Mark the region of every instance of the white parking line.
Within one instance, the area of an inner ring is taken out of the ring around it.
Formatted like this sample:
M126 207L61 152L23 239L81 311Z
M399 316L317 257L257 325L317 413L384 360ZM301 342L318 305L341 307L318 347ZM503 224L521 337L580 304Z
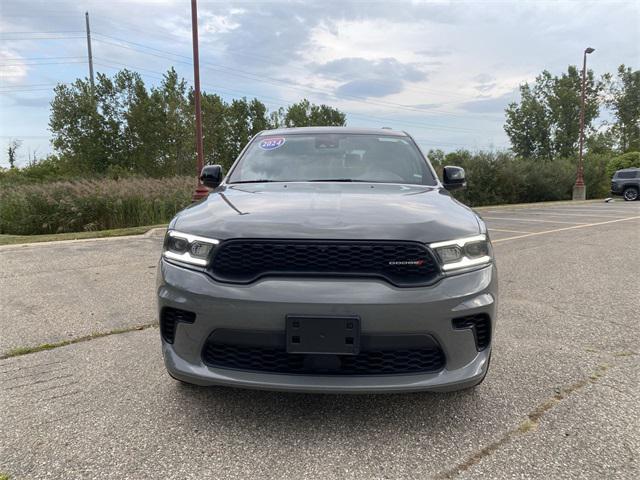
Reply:
M640 213L640 211L626 210L616 210L594 209L584 210L586 209L571 209L567 208L563 209L555 208L551 208L547 209L532 209L533 212L541 212L564 213L591 214L598 217L603 214L626 215Z
M640 213L640 209L634 208L621 208L615 209L604 207L600 208L596 208L590 207L591 208L583 207L569 207L563 208L553 207L548 210L561 211L576 211L577 213L600 212L623 213ZM546 210L537 208L533 210Z
M532 232L504 229L493 228L489 227L489 230L492 232L498 232L517 233L523 234L528 233L532 233Z
M506 218L508 217L490 217L482 216L482 220L490 220L509 221L522 222L545 223L563 224L580 225L584 225L587 223L583 222L557 221L548 220L532 219Z
M528 215L558 216L566 216L589 217L606 217L610 218L616 216L610 215L597 214L575 213L548 213L553 210L546 210L541 211L522 211L516 212L518 213ZM517 213L512 210L512 212L497 211L487 211L488 213Z
M492 241L492 243L497 243L512 240L535 236L543 235L563 231L591 227L608 224L636 219L640 219L640 216L636 216L634 217L630 217L619 219L595 223L578 225L545 231L539 232L535 232L517 236L498 239Z

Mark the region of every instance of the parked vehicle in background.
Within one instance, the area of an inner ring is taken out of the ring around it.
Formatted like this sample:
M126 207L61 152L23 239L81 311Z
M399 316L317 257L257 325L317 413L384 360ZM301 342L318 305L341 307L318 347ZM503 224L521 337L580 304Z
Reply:
M262 131L247 146L224 179L220 165L205 166L200 179L213 190L207 199L180 212L169 225L158 276L160 330L166 367L172 377L188 383L309 392L391 392L429 390L455 390L475 386L484 379L489 366L497 300L497 275L486 226L478 215L452 197L448 191L466 186L464 169L446 165L441 182L429 162L408 134L389 130L319 127Z
M612 195L622 195L626 201L634 201L638 199L640 188L640 168L627 168L616 171L612 179L611 188Z

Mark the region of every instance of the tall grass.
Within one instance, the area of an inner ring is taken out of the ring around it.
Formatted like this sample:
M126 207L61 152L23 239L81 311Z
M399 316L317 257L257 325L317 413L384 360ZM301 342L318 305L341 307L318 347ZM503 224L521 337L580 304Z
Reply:
M194 179L190 177L173 177L158 179L131 177L117 180L107 179L66 181L12 186L4 184L0 186L0 234L12 234L21 235L89 231L166 223L180 210L189 204L194 187Z

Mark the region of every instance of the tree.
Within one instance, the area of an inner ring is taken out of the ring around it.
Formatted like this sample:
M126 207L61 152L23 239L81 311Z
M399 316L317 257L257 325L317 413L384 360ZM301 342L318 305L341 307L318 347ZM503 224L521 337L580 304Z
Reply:
M633 71L631 68L621 64L618 69L617 80L612 82L609 88L609 97L606 104L612 109L616 120L612 128L612 132L618 141L619 149L623 152L635 150L640 150L640 70Z
M220 164L227 168L230 166L227 140L229 137L229 126L226 120L227 110L227 105L219 95L203 92L201 97L203 130L204 134L204 148L205 164Z
M172 67L164 76L161 84L148 90L139 74L124 69L111 77L98 73L95 89L85 80L78 80L70 85L61 84L55 87L49 124L53 137L53 144L58 154L55 160L65 173L70 175L107 174L113 177L138 173L153 176L192 174L195 170L194 93ZM273 127L303 125L344 125L344 114L326 105L314 105L305 100L286 109L281 108L269 115L266 106L257 99L235 99L228 103L219 96L202 92L202 103L205 161L229 167L250 139L259 132Z
M7 151L10 168L12 169L16 168L15 164L17 157L17 151L20 147L22 142L18 139L14 139L10 141Z
M60 84L55 87L54 92L55 96L51 103L51 112L49 122L49 127L53 135L52 142L54 147L64 159L71 169L77 173L104 172L108 164L111 151L106 140L105 123L97 108L98 100L94 97L91 86L88 81L78 79L72 84ZM97 90L101 91L100 84L104 76L98 75Z
M319 106L311 103L306 98L301 101L289 106L284 117L284 126L289 127L318 126L344 126L346 122L346 118L345 114L334 108L323 104Z
M193 102L189 100L186 81L178 76L176 70L172 68L165 74L160 87L152 90L152 95L156 95L155 100L160 106L160 119L165 128L161 129L163 136L160 141L159 162L166 174L192 174L195 170L195 135Z
M559 76L552 76L547 70L537 77L532 87L528 83L520 86L521 103L511 103L506 110L505 130L511 141L513 150L516 154L525 158L536 158L551 159L557 156L568 158L576 155L579 138L579 133L581 94L581 74L575 66L569 66L567 72ZM585 115L585 130L590 130L593 121L599 114L599 96L604 83L595 81L592 71L588 71L586 80Z
M617 170L628 168L640 168L640 152L628 152L621 155L610 160L609 161L606 166L606 170L607 178L610 179Z
M535 157L549 159L553 157L551 138L551 124L547 106L545 105L541 78L539 76L533 89L527 84L520 86L521 104L511 103L506 110L506 117L505 130L511 141L512 149L516 154L525 158Z

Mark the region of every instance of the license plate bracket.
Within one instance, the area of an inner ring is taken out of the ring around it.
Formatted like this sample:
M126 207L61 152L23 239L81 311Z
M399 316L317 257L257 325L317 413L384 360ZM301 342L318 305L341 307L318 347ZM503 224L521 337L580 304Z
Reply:
M356 316L314 316L286 315L286 345L288 353L311 354L356 355L360 352L360 318Z

